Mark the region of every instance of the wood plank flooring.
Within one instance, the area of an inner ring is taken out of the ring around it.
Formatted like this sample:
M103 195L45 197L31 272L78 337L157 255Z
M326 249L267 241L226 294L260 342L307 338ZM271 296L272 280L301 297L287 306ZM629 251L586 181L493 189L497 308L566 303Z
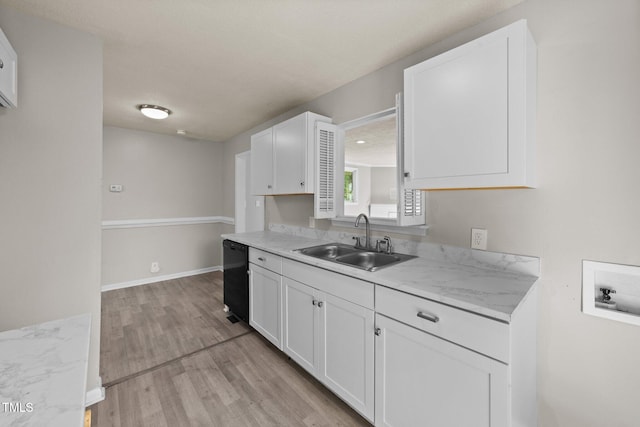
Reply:
M103 293L103 330L102 345L115 342L117 347L113 351L103 347L102 352L110 352L108 361L102 360L102 377L113 378L110 382L106 381L106 399L92 406L92 427L160 426L371 426L364 419L253 330L242 323L230 324L222 310L222 273L210 273L189 278ZM160 329L149 324L156 320L161 324ZM144 359L151 355L152 361Z
M214 272L205 274L145 285L104 292L102 296L101 375L104 384L108 386L129 376L244 333L250 330L242 321L231 325L222 309L223 303L222 272Z

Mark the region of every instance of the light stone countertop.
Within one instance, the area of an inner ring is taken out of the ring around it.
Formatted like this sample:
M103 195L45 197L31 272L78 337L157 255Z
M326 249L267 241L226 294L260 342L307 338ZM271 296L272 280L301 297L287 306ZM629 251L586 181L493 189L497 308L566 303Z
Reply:
M400 241L394 241L396 252L416 255L420 257L372 272L308 256L294 251L301 248L339 241L347 242L346 236L315 235L294 235L291 231L276 227L271 228L287 232L265 231L222 235L222 237L304 263L364 280L380 285L439 302L503 321L509 322L520 304L532 290L538 278L539 262L537 258L445 247L429 244L413 248Z
M82 426L84 421L85 400L91 317L89 313L64 319L57 320L0 333L0 426L34 426L63 427Z

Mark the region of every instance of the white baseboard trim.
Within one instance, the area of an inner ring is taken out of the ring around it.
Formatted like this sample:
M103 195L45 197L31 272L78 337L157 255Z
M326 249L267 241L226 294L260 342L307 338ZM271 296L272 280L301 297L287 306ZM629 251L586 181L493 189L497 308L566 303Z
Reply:
M105 387L100 386L88 391L87 392L85 398L85 407L88 407L105 399Z
M223 266L213 266L210 267L194 270L158 276L151 277L130 281L104 285L100 288L102 292L119 289L141 285L153 283L185 277L216 271L223 271Z
M102 221L102 230L113 229L131 228L152 227L165 226L186 225L220 223L234 225L235 221L233 217L217 216L209 216L205 217L191 217L169 218L145 219L111 220Z

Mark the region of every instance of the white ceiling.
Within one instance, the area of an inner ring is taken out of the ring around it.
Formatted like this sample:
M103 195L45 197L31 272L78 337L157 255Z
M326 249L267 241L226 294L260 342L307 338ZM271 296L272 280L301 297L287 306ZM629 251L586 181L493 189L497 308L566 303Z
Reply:
M345 162L354 165L358 165L376 167L395 167L397 146L396 115L394 114L385 118L376 120L345 131L344 143L345 149ZM366 142L358 144L359 140Z
M462 29L473 25L522 1L516 0L165 0L0 0L1 4L95 34L104 40L104 123L108 125L171 134L182 128L192 137L222 141L414 52ZM168 120L156 121L142 117L135 107L140 103L158 104L171 109L173 113Z

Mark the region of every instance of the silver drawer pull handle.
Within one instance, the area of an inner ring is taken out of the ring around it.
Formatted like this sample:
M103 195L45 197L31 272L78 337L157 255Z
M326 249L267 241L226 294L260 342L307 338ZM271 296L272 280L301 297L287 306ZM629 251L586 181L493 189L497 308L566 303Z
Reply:
M426 314L422 312L419 312L418 311L417 316L421 318L432 322L435 323L439 322L439 318L437 316L429 314Z
M267 260L263 257L258 257L258 260L263 262Z

